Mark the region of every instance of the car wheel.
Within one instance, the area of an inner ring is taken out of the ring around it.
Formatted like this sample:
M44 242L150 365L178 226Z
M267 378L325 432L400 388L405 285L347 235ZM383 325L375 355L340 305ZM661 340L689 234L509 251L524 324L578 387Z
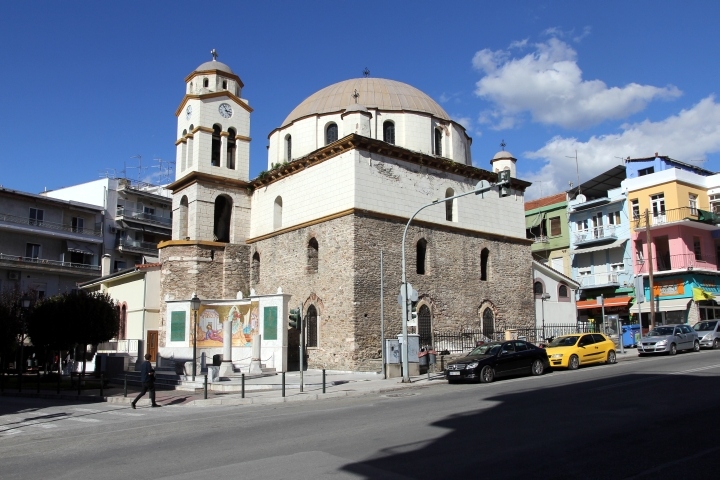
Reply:
M495 374L494 370L491 366L485 365L482 369L480 373L480 381L483 383L490 383L494 380Z
M617 359L615 351L611 351L613 350L609 351L607 357L606 364L615 364L617 361Z
M538 359L537 359L535 360L534 360L531 366L531 372L533 376L539 376L543 374L544 372L544 367L542 362Z
M568 365L568 369L573 370L575 370L579 368L579 360L577 356L576 355L572 355L569 360Z
M714 339L712 347L713 349L717 349L720 348L720 339L716 339L718 338Z
M453 384L457 383L457 381L453 379L454 380L449 379L447 380L448 384Z
M693 348L693 352L699 352L700 350L700 345L699 341L696 340L694 343Z
M670 349L668 353L670 354L668 355L676 355L677 351L677 348L675 343L671 344Z
M640 353L639 352L638 357L644 357L645 355L644 353Z

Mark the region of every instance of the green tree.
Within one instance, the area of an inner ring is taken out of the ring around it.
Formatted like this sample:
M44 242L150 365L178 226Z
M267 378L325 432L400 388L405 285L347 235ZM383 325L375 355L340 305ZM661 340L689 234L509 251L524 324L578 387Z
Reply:
M23 331L23 320L21 314L20 305L19 301L21 296L19 291L15 290L5 290L0 293L0 366L3 370L8 358L10 357L18 346L18 341Z

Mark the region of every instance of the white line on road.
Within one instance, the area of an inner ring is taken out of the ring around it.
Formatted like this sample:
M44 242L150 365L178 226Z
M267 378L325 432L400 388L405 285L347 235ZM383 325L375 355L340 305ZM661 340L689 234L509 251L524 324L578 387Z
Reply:
M70 420L79 422L90 423L100 422L100 420L96 419L84 418L72 417L68 417L63 420Z
M659 380L659 377L654 377L650 378L645 378L628 381L605 386L596 388L593 390L599 391L611 389L625 386L630 385L635 385L648 382ZM700 371L707 370L720 367L720 364L716 365L705 366L687 370L675 372L655 372L654 375L680 375Z

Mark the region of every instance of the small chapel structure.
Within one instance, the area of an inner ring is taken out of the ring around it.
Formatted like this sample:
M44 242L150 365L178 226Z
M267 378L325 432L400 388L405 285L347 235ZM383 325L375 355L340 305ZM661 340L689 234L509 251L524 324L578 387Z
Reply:
M212 60L201 64L185 78L185 92L177 109L176 178L171 184L173 217L172 240L160 243L161 281L160 348L171 345L171 305L188 301L193 295L218 302L281 293L287 300L278 320L285 337L283 368L298 368L300 338L297 330L289 329L286 308L301 308L305 324L306 365L310 368L379 370L381 354L381 284L386 338L395 338L401 330L401 308L397 301L401 280L401 242L407 221L417 209L438 199L439 203L423 210L409 226L406 245L407 279L418 292L416 329L421 345L433 345L435 332L479 328L489 334L506 326L533 326L535 322L530 243L525 237L524 192L530 183L516 178L515 160L507 151L495 156L490 171L473 166L470 136L431 97L404 82L365 76L329 85L299 102L268 136L267 168L254 179L249 178L251 106L243 96L242 78L214 55ZM442 199L473 190L479 181L497 182L499 170L511 170L510 195L501 198L495 191L446 201ZM199 328L211 332L218 320L208 317ZM206 355L221 353L223 348L207 347ZM381 283L381 251L384 275Z

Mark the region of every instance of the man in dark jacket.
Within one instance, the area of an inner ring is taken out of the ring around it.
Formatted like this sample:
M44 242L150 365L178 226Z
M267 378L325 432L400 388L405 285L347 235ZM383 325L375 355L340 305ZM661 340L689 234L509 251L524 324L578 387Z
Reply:
M155 402L155 388L154 384L155 380L155 371L150 362L151 354L145 354L145 360L141 366L140 373L141 371L141 380L143 388L139 395L135 398L131 404L132 408L135 409L137 401L149 391L149 395L151 400L151 407L160 407L160 405Z

